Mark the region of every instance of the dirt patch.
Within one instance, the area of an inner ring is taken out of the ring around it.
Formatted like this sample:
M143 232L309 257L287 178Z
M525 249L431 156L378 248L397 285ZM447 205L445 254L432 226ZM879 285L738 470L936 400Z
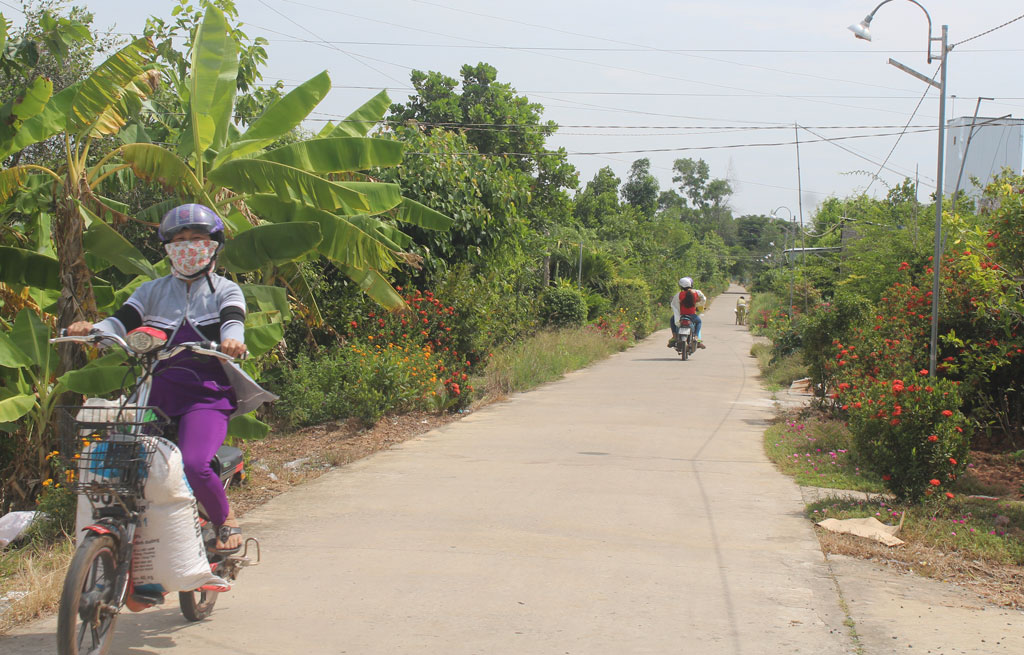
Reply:
M1024 609L1024 571L1019 567L967 559L955 552L946 552L911 542L899 547L892 548L850 535L838 534L815 527L823 550L827 554L840 554L874 561L902 573L911 572L955 584L974 593L988 601L1001 606L1016 609Z
M1024 499L1024 458L1008 453L997 453L978 450L971 450L970 465L963 477L963 483L972 486L975 493L996 496L1008 499L1019 500Z
M330 423L309 427L293 433L273 435L259 441L249 442L243 446L247 462L248 476L244 485L231 489L230 502L239 516L297 485L320 476L328 470L352 462L459 419L467 414L441 414L413 413L386 417L372 427L366 428L357 420Z

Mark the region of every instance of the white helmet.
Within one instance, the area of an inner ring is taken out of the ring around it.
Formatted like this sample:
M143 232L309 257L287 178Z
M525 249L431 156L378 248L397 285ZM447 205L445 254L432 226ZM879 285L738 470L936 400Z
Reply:
M678 282L679 286L684 289L691 288L693 285L692 279L689 277L681 277Z

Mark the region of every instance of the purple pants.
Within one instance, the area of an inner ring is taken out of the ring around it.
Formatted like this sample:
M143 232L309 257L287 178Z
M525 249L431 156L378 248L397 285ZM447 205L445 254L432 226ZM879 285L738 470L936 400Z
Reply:
M225 439L231 410L199 408L190 410L179 417L178 444L182 454L185 474L195 497L205 510L210 521L215 525L222 525L228 515L229 503L222 482L210 466L210 462Z

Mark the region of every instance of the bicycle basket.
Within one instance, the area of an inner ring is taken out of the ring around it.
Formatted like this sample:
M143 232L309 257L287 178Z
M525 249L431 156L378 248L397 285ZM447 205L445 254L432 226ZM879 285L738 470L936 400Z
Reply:
M68 465L67 482L76 493L97 493L125 495L141 495L155 449L152 437L161 435L167 423L166 418L157 408L113 405L109 407L86 406L61 408L59 431L62 452Z

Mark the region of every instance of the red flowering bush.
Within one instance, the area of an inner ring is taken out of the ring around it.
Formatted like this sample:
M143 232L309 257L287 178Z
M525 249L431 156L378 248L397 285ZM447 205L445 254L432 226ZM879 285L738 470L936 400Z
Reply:
M468 404L473 388L468 382L470 369L479 356L475 353L466 354L458 349L453 332L457 327L458 318L454 307L443 302L430 291L412 290L403 295L409 309L398 312L387 312L378 308L367 309L364 317L350 321L345 332L347 338L379 353L396 347L429 353L429 367L414 372L418 375L423 375L436 385L436 392L441 398L438 405L450 407L461 407ZM422 361L416 368L422 368Z
M916 500L933 492L934 488L955 480L965 467L970 438L963 432L964 416L959 412L960 401L956 383L945 379L932 380L918 373L902 378L879 379L869 376L857 377L839 384L834 397L847 417L858 453L882 478L888 489L901 499Z

